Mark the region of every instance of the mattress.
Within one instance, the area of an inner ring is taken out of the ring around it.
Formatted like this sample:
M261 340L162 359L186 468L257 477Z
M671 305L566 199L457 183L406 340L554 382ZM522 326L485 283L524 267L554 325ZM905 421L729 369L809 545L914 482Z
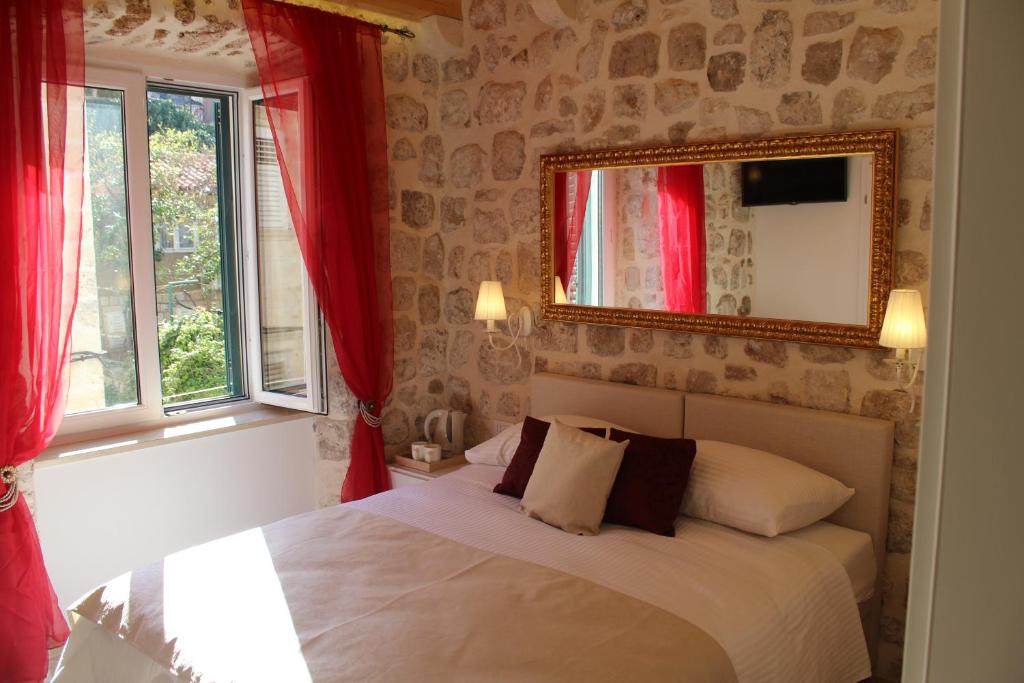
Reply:
M278 661L311 662L310 647L341 654L351 641L328 628L316 632L316 619L331 615L330 603L345 598L325 592L302 596L278 589L271 596L239 588L257 560L270 585L289 586L281 567L301 567L304 587L330 586L340 572L357 568L373 580L373 567L360 567L347 558L347 570L332 545L331 529L357 511L501 558L553 570L679 617L707 634L726 654L739 681L860 681L870 676L870 665L850 576L836 553L850 555L851 538L824 527L801 537L762 538L698 520L680 518L675 539L610 525L595 537L575 537L518 513L518 501L490 492L502 469L488 466L469 466L423 485L403 488L354 503L317 511L169 556L159 565L164 602L148 606L143 572L118 579L90 595L77 607L72 635L56 672L55 683L146 683L158 681L273 681L259 665L261 652L278 651ZM422 633L429 643L439 614L458 606L449 600L393 624L396 632ZM274 550L246 558L245 549L254 532L257 538L295 538L283 555ZM467 624L500 644L516 626L516 612L492 623ZM372 539L390 551L395 560L386 571L423 571L428 568L403 554L403 546L388 547L385 539ZM126 620L130 613L157 613L163 632L146 634ZM203 661L201 649L214 647L221 668L216 676L190 665ZM447 663L445 680L474 680L455 658ZM325 675L322 668L311 668L310 681L350 680L343 671ZM495 671L493 679L531 680L511 670ZM382 669L371 677L381 680L402 680ZM497 585L514 585L516 576L501 576ZM175 601L172 585L186 592ZM628 663L632 652L622 651L619 657ZM537 599L530 608L544 607L546 600ZM316 643L308 640L311 619Z
M877 575L877 563L870 534L836 525L823 520L802 529L787 533L787 537L812 543L821 547L829 552L842 564L849 578L857 602L862 603L870 599L874 594Z

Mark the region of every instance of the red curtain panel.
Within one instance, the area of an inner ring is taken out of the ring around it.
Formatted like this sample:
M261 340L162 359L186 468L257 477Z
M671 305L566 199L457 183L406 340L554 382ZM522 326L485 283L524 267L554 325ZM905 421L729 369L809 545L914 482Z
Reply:
M555 272L568 292L582 234L591 181L591 171L572 171L555 173L555 193L554 210L555 228L554 232ZM570 188L570 178L574 180Z
M19 495L13 468L36 457L47 446L60 425L65 408L72 321L76 304L81 237L84 143L84 50L81 0L5 0L0 3L0 215L0 318L5 326L0 338L0 513L0 681L42 681L48 673L48 648L59 646L68 638L68 629L44 565L33 520L24 498Z
M252 43L291 216L307 270L328 326L342 375L359 402L360 414L353 433L349 468L341 492L342 501L356 500L390 488L379 421L381 409L391 390L393 367L393 323L389 253L387 145L379 28L367 23L314 9L262 0L243 0L244 16Z
M663 166L658 168L658 194L662 271L667 311L686 313L706 313L705 234L705 207L703 169L700 164L689 165Z

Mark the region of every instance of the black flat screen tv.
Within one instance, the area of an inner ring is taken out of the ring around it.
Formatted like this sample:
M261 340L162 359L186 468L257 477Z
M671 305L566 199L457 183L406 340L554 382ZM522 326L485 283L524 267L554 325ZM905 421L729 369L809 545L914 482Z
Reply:
M847 157L827 157L823 158L769 160L746 162L741 163L742 193L742 205L747 207L770 205L835 202L845 202L848 196Z

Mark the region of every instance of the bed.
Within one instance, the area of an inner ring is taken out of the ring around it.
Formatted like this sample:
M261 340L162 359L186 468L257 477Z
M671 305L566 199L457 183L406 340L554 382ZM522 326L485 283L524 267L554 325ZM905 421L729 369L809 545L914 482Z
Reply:
M829 519L797 532L768 539L696 519L679 517L675 539L612 525L593 537L572 536L519 513L517 500L490 491L503 474L501 468L474 464L424 484L309 513L183 551L100 586L72 608L73 629L54 678L55 683L266 681L293 683L353 680L451 680L552 681L559 680L794 681L857 681L870 677L869 643L877 626L877 579L885 536L893 425L883 421L748 401L539 374L532 377L532 414L572 413L608 420L648 434L722 440L771 451L813 467L858 490L855 496Z

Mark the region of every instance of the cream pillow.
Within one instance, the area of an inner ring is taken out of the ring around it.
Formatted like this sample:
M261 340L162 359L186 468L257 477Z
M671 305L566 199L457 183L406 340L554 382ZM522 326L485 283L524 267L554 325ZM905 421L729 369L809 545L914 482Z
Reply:
M805 527L830 515L850 499L855 492L833 478L793 461L767 452L718 441L697 440L697 452L681 507L684 514L760 535L770 537Z
M628 442L609 441L554 421L548 432L522 499L522 509L529 516L574 534L594 535L598 533L605 508Z

